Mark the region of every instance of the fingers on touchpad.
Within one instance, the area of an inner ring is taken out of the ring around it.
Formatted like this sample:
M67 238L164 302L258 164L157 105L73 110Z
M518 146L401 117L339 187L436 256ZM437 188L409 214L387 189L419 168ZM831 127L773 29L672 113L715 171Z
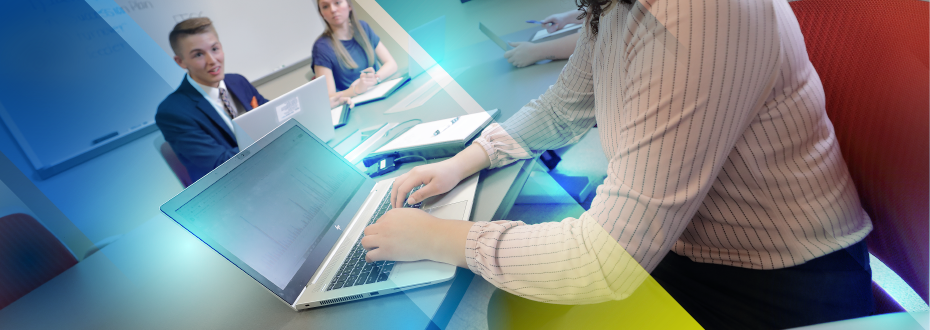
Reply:
M466 218L465 212L466 210L468 201L461 201L454 203L435 207L425 210L425 211L434 216L438 218L443 219L462 220Z

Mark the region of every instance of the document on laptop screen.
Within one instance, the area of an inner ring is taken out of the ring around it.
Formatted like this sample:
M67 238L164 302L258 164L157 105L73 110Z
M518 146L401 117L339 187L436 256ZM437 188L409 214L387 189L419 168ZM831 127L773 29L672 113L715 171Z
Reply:
M204 233L280 288L285 288L365 178L346 164L339 157L299 128L295 126L280 136L176 211Z

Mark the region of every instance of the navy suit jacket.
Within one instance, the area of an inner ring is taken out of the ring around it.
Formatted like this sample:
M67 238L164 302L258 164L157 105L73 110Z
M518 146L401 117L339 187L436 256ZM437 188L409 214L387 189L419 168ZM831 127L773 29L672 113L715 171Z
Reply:
M197 180L239 152L234 133L229 128L211 103L191 84L186 76L179 88L171 94L159 105L155 119L158 127L182 163L187 169L192 181ZM254 96L260 106L268 101L242 76L237 74L226 74L224 79L227 89L244 107L246 111L252 110L251 101Z

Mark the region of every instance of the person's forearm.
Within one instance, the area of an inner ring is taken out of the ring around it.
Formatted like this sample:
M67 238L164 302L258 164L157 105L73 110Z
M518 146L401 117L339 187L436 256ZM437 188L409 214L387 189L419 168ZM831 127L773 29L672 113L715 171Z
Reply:
M433 239L432 250L435 254L431 259L436 261L450 264L467 269L468 267L465 256L465 252L466 240L473 223L469 221L438 219L431 224L435 227L430 230L436 234L431 238Z
M579 33L572 33L571 35L537 44L540 48L540 53L544 57L541 59L556 60L568 59L574 51L577 41L579 37Z
M381 67L376 73L377 77L379 77L383 81L385 80L397 71L397 66L396 62L392 61L392 62L385 63Z
M576 9L571 11L566 12L566 14L569 14L571 18L571 23L580 24L584 23L584 17L585 11ZM578 17L583 17L579 20Z
M351 98L356 96L360 94L361 93L356 93L356 86L358 82L358 80L354 82L346 89L330 95L331 98L337 98L346 97Z
M459 172L459 177L463 179L483 169L490 167L491 163L489 157L483 148L477 144L471 144L465 149L446 161L455 163L455 167Z

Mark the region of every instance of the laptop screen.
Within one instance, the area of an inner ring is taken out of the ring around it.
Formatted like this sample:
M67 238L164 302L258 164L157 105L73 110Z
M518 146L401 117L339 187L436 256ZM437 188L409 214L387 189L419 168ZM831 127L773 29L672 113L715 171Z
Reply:
M311 254L329 253L332 244L321 246L321 242L349 201L365 180L364 176L353 168L341 157L295 123L289 128L282 126L286 131L220 178L174 210L183 221L185 227L231 261L268 287L269 282L279 290L269 287L279 295L295 277Z

